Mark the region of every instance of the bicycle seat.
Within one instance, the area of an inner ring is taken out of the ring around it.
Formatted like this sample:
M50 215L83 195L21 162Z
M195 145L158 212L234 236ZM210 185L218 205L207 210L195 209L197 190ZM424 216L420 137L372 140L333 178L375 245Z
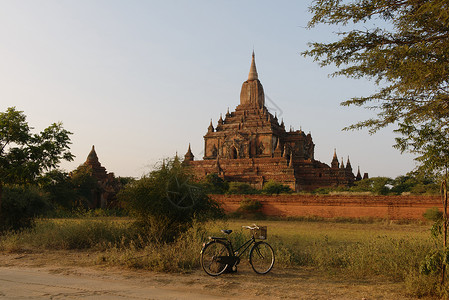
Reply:
M232 233L232 230L225 230L223 229L220 231L226 234L228 234Z

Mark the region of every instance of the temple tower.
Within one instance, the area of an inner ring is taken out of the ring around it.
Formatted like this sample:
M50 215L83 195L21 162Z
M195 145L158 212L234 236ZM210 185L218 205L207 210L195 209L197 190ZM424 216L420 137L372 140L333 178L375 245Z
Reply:
M248 78L242 85L240 97L240 106L247 108L256 108L263 109L265 101L264 93L262 85L258 79L258 74L256 68L254 50L252 54L252 59L249 73Z

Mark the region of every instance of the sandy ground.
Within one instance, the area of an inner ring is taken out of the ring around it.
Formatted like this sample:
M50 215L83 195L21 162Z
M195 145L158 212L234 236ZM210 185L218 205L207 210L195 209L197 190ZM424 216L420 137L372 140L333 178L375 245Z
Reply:
M379 280L354 280L321 275L315 271L302 268L284 270L275 267L268 275L256 275L247 263L242 263L237 273L211 277L199 270L184 274L170 274L95 265L95 254L84 252L59 252L7 254L0 252L0 299L361 299L409 299L402 294L403 288L400 284Z

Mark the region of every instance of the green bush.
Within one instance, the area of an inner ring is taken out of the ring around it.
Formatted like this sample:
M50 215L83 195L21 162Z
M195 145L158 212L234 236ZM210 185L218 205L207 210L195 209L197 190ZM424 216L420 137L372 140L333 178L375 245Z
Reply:
M244 200L240 202L240 205L239 210L245 212L253 213L254 212L260 211L262 207L262 203L260 201L251 199L244 199Z
M370 192L377 195L385 195L389 194L391 185L394 181L390 178L386 177L374 177L372 178L364 179L360 181L355 182L355 185L349 189L352 192Z
M3 187L0 215L0 231L11 230L19 230L24 228L28 228L33 226L35 218L47 211L50 207L49 203L46 200L42 191L38 188L34 186L29 186L9 185Z
M219 177L217 173L211 173L213 174L208 174L204 179L202 183L204 188L208 194L223 194L227 192L229 188L229 183Z
M427 209L423 214L423 217L428 220L436 222L436 221L441 220L443 216L443 212L438 209L437 207Z
M250 185L246 183L240 182L230 182L229 185L228 194L258 194L259 192L258 190L254 188Z
M262 193L267 194L273 194L288 193L292 193L293 191L288 186L281 183L270 180L263 186Z
M253 219L264 219L265 217L261 210L263 205L260 201L251 199L245 199L240 202L240 205L236 212L230 214L230 217L238 218Z
M181 164L177 157L162 165L156 170L136 181L129 184L118 193L118 198L123 204L130 214L136 218L136 227L140 230L142 234L150 239L161 242L172 241L183 232L185 232L191 225L194 219L202 221L220 216L222 212L218 204L209 197L199 184L195 183L188 169Z

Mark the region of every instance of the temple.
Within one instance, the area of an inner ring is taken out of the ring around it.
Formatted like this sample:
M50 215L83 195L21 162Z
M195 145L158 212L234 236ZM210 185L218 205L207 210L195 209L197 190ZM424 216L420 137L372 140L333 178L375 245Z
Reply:
M204 155L203 160L195 160L190 145L184 159L184 163L191 166L196 177L200 179L211 173L216 173L227 181L245 182L256 188L262 188L265 183L271 180L287 185L295 191L312 190L321 187L352 185L356 179L352 171L352 166L348 158L345 166L342 158L339 162L335 149L331 166L314 159L314 152L315 146L310 133L306 134L301 130L286 130L283 120L279 122L276 114L272 115L265 106L265 99L263 87L258 77L255 60L255 56L253 51L248 79L242 84L240 96L240 103L234 111L225 113L224 119L221 114L217 125L213 126L212 119L204 138Z
M108 173L105 168L101 164L96 153L94 145L92 148L85 162L81 165L74 171L86 170L97 182L97 188L90 190L91 197L89 197L87 205L90 208L109 208L117 206L116 199L116 195L120 187L119 181L115 178L114 173Z

